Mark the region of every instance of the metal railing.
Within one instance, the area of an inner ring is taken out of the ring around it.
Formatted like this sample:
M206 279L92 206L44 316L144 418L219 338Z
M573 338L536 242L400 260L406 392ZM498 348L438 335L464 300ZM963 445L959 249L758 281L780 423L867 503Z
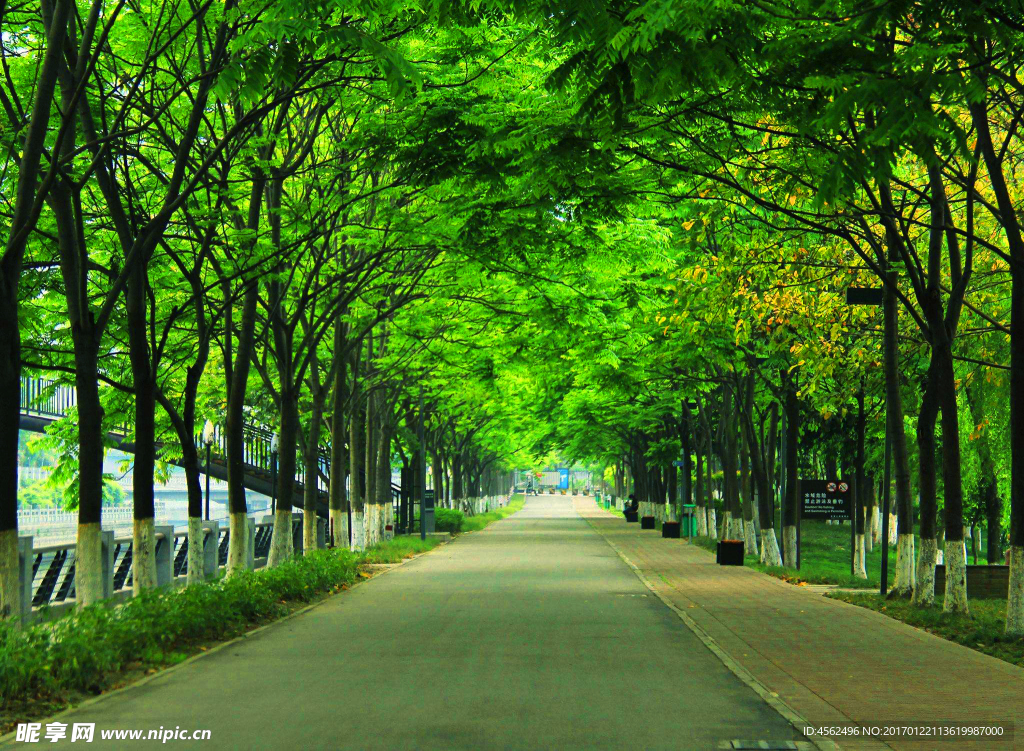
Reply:
M23 549L22 573L23 588L26 598L23 619L28 620L42 609L74 605L75 595L76 543L69 543L32 547L32 537L20 537L19 542ZM115 537L111 530L102 533L102 554L105 597L125 595L131 592L133 584L133 543L131 537ZM171 526L158 526L155 536L156 544L155 553L158 587L184 581L188 573L188 550L190 542L186 531L174 532ZM231 531L217 522L203 522L203 578L213 577L227 562ZM258 523L250 516L248 556L251 569L264 567L269 553L274 524L271 516ZM302 515L295 515L292 523L293 545L296 552L303 549ZM327 547L326 522L318 518L318 547Z

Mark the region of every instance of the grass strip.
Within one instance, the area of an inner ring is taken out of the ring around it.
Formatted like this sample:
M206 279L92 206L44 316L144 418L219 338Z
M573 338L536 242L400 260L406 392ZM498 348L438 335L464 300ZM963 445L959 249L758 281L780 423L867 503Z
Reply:
M477 531L496 521L503 519L522 509L526 499L520 494L515 494L512 498L508 505L496 510L473 516L467 517L462 521L462 532L468 532Z
M1006 604L1006 599L971 599L969 615L943 613L941 603L942 595L937 595L938 604L927 607L916 606L904 599L885 600L879 594L834 592L826 595L834 599L870 609L953 642L1024 668L1024 637L1008 637L1004 635Z

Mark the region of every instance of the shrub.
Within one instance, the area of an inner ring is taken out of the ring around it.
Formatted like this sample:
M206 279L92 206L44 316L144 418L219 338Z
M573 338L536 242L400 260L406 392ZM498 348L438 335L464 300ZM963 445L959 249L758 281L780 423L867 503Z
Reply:
M465 519L465 515L462 511L450 509L435 509L435 530L442 532L448 532L456 534L462 531Z
M205 641L229 638L246 626L282 615L288 602L307 602L337 586L355 581L360 558L345 549L320 550L288 561L275 568L241 573L237 576L185 588L153 590L118 605L101 603L50 622L40 622L21 630L6 622L0 622L0 706L39 695L59 696L67 691L101 692L112 675L131 663L164 664L181 660L180 652Z

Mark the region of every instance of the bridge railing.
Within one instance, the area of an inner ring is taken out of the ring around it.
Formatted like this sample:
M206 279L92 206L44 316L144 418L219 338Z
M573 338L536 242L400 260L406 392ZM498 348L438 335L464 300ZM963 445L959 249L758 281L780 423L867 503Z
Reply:
M22 414L59 420L67 415L77 404L77 394L73 386L51 379L21 376L20 409ZM254 469L264 480L269 480L274 471L273 430L265 426L246 421L243 425L243 461L251 473ZM327 492L330 473L330 462L328 449L321 446L319 452L317 487L322 494ZM226 437L221 426L214 423L210 455L222 463L227 454ZM300 455L295 474L295 482L304 489L306 483L305 468ZM201 434L194 435L195 444L202 456L205 449ZM115 434L129 436L131 432L127 426L121 426L112 430Z
M22 621L61 614L75 605L76 543L67 543L34 547L32 536L21 536L19 540L23 605ZM106 598L122 599L131 595L133 582L133 545L131 537L115 537L113 530L104 530L101 535L104 594ZM183 584L188 574L188 534L184 531L175 532L171 526L157 525L155 534L156 544L155 554L158 586L171 586ZM230 534L228 527L213 521L203 523L203 579L214 578L227 562ZM272 516L265 516L260 522L249 516L249 539L248 551L250 568L261 568L266 565L274 525ZM303 548L302 516L297 514L293 520L293 546L297 552ZM318 548L327 547L326 521L318 518Z

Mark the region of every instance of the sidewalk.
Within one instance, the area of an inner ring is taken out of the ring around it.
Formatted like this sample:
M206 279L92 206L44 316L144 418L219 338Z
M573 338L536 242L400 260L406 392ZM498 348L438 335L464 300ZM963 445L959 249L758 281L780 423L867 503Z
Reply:
M1015 740L985 741L928 738L863 741L836 739L842 749L1001 749L1024 748L1024 669L960 646L875 612L824 597L746 568L718 566L712 554L682 540L662 539L660 533L642 530L597 507L592 498L574 499L574 507L619 554L632 563L651 589L693 628L733 671L752 680L769 701L779 702L811 725L857 722L874 726L912 722L1014 723Z

